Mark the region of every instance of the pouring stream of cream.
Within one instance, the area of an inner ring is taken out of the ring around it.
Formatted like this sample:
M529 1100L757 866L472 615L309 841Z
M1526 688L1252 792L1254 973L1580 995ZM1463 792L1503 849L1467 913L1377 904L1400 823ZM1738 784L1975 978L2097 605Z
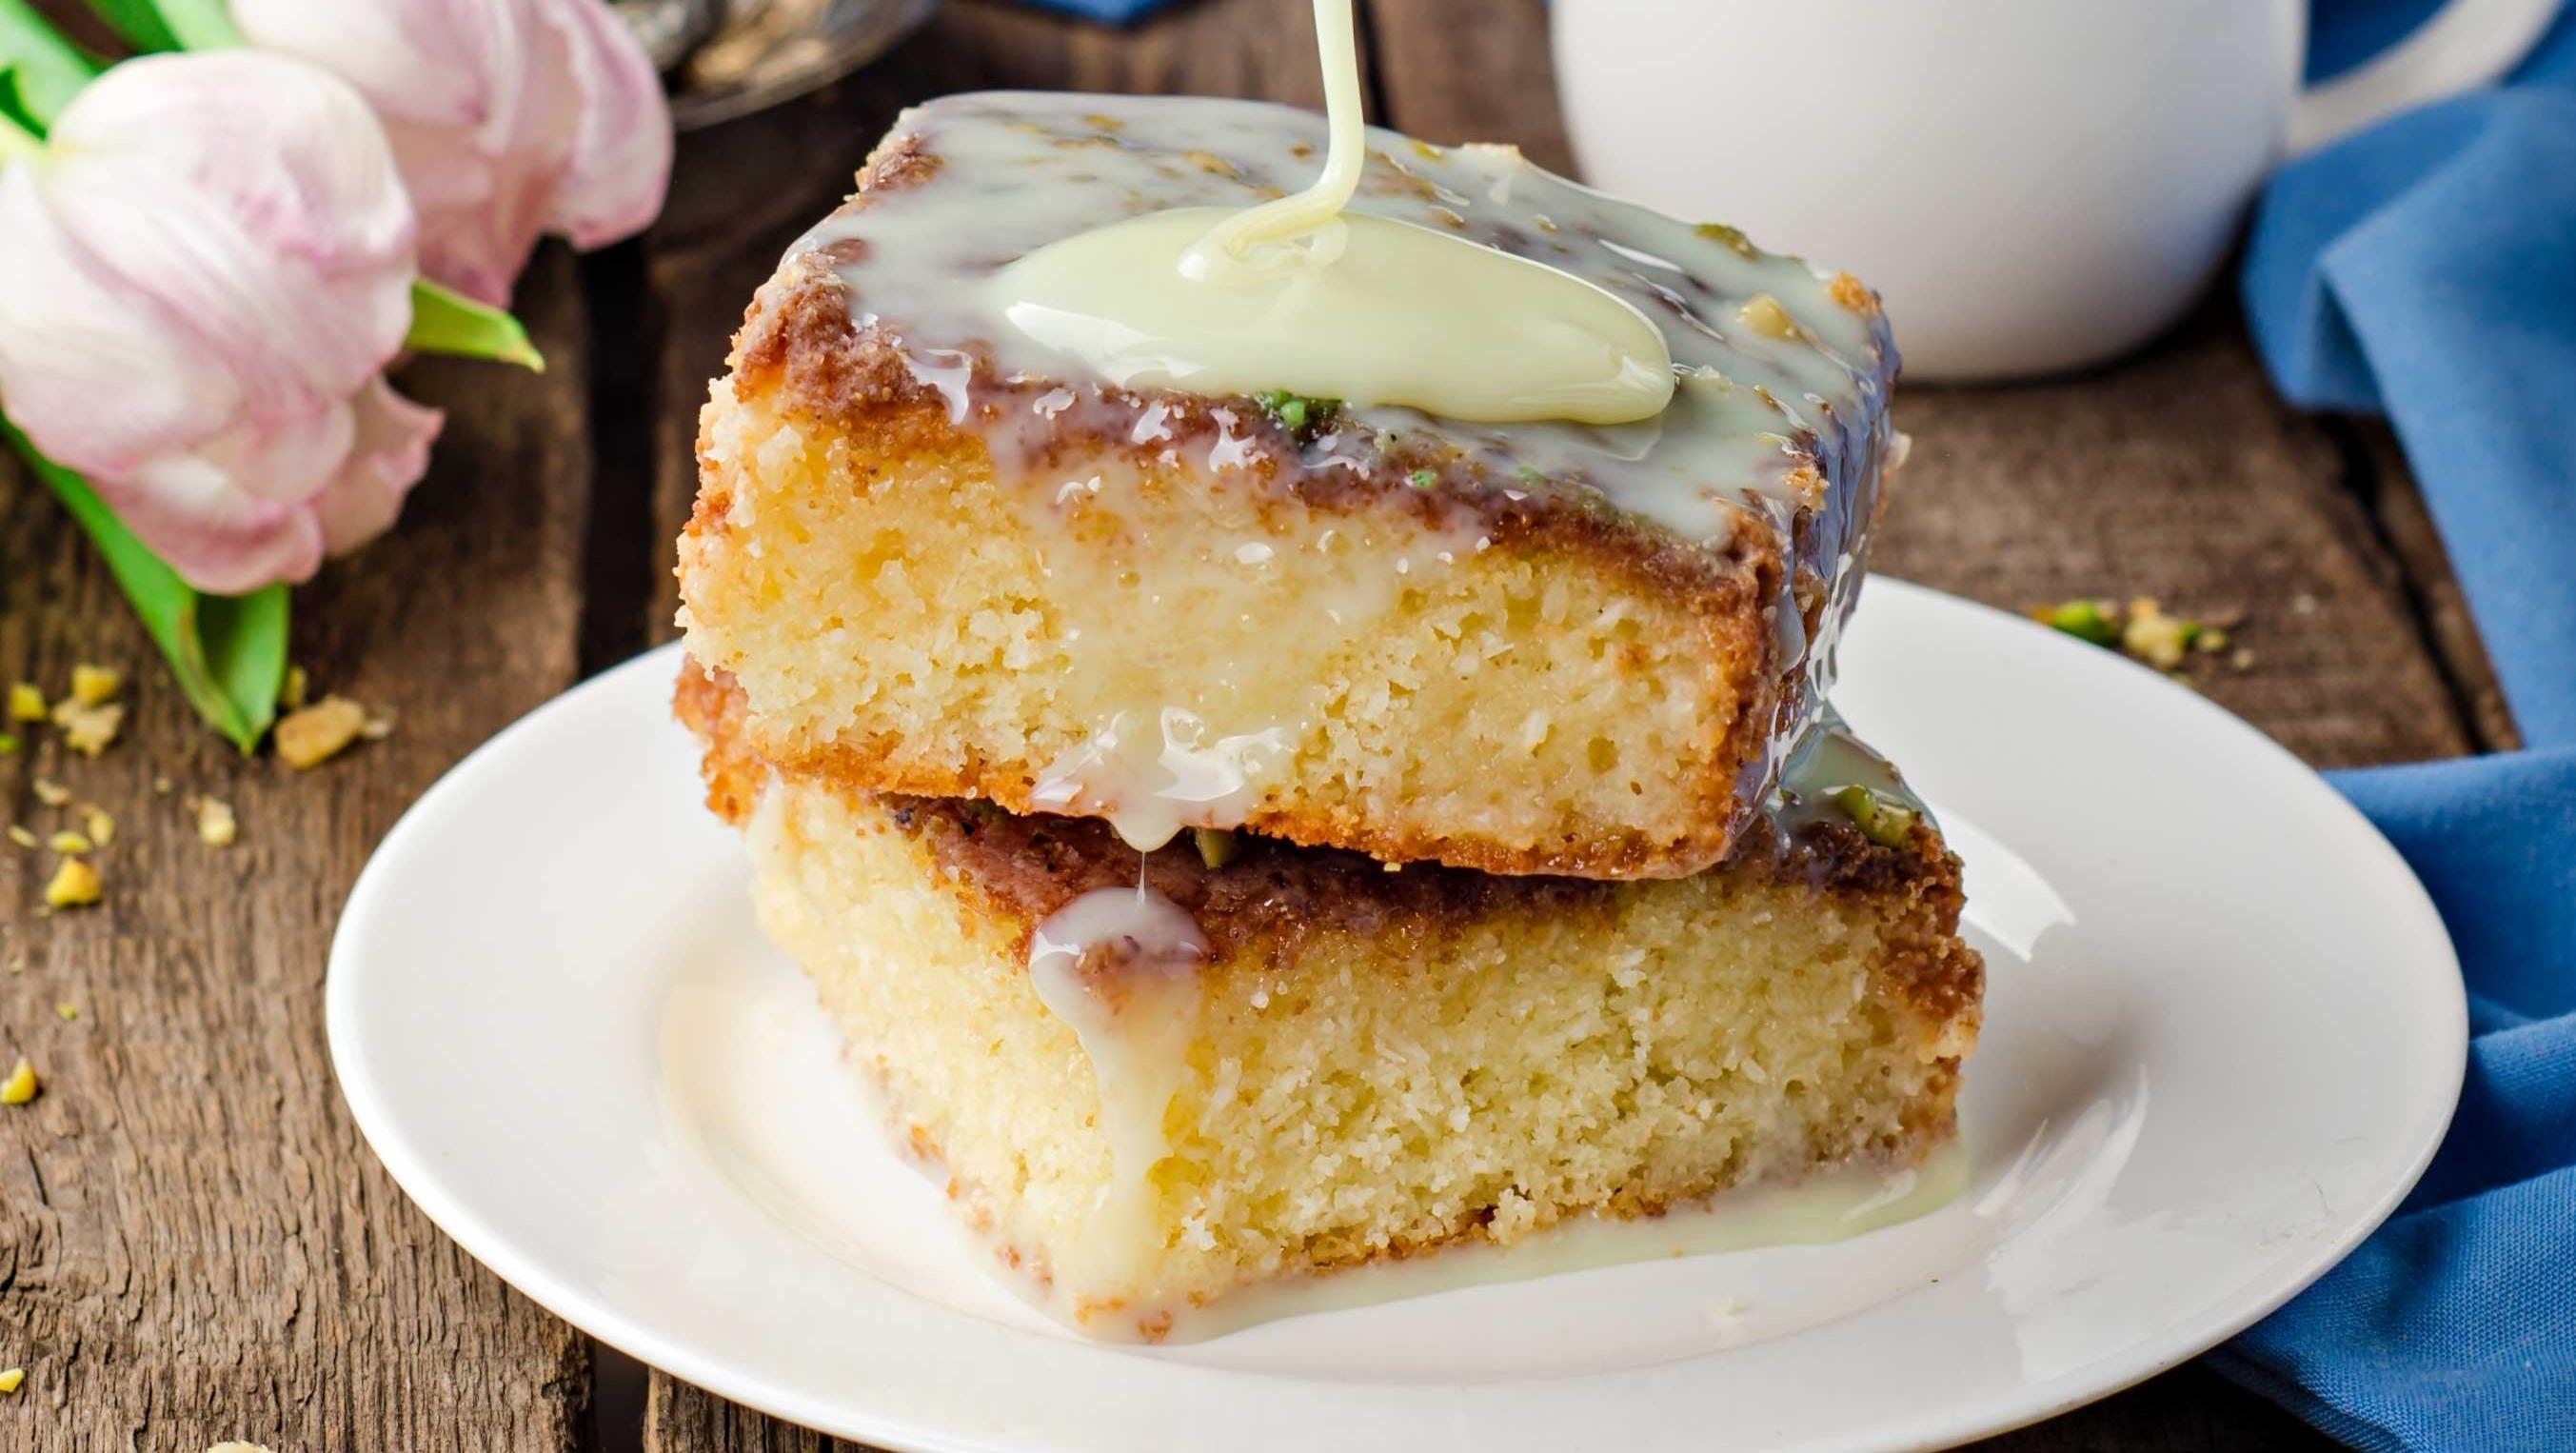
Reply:
M1036 250L993 275L993 305L1020 333L1123 387L1176 389L1208 395L1284 392L1363 405L1400 405L1474 423L1556 419L1592 424L1630 423L1660 415L1676 389L1671 354L1662 333L1634 306L1573 274L1434 228L1353 209L1365 177L1367 145L1350 0L1315 0L1329 111L1329 147L1322 175L1308 188L1245 210L1177 207L1080 233ZM1200 165L1224 170L1233 164L1210 153Z

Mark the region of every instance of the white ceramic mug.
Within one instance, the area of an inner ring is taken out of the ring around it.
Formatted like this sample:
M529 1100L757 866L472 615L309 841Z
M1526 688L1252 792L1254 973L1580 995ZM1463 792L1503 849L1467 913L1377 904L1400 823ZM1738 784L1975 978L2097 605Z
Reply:
M2412 37L2355 72L2302 92L2307 0L1563 0L1555 0L1552 23L1558 74L1576 153L1590 183L1688 217L1734 223L1763 245L1850 270L1884 293L1909 378L1963 381L2040 374L2098 362L2141 344L2187 310L2223 260L2249 200L2280 156L2330 141L2397 110L2489 81L2509 68L2545 31L2559 0L2453 0Z

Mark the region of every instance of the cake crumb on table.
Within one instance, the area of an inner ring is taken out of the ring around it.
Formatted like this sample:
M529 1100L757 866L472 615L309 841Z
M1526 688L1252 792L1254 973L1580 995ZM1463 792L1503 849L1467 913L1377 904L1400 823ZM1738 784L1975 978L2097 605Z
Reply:
M7 714L10 720L23 723L43 722L49 717L49 706L40 688L31 682L14 682L9 689Z
M101 808L93 804L83 808L83 832L92 843L103 848L112 842L115 831L114 819Z
M93 842L79 832L70 830L57 830L45 841L48 848L59 855L70 856L85 854L93 850Z
M6 835L9 841L22 848L31 850L40 846L40 840L32 830L22 825L12 823L6 828Z
M21 1056L15 1063L7 1077L0 1080L0 1104L24 1105L35 1099L39 1090L38 1079L30 1061Z
M103 893L101 877L93 865L81 858L67 856L59 864L44 893L45 905L56 909L94 905L100 901Z
M218 848L228 847L236 841L238 829L234 810L225 802L209 797L200 797L195 800L196 828L201 841L208 846Z
M58 783L43 777L35 777L31 783L31 791L40 803L49 807L60 807L70 803L72 796L70 790Z
M120 733L125 707L114 702L84 703L75 698L68 698L53 707L52 717L69 748L91 758L99 757Z
M313 705L294 712L277 723L273 735L279 757L298 769L308 769L332 758L360 736L368 721L368 713L357 702L332 694Z
M71 679L71 699L83 706L95 706L114 700L120 691L122 683L121 673L115 669L89 664L75 664Z
M80 1017L80 1010L76 1005L68 1001L59 1001L54 1008L58 1019L66 1022L75 1021Z

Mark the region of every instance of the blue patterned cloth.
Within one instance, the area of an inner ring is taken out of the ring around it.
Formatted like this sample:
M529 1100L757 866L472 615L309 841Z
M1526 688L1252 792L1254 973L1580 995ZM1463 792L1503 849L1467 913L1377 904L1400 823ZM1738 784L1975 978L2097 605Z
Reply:
M2576 11L2569 11L2505 85L2403 115L2286 167L2259 206L2241 281L2254 336L2282 393L2304 407L2385 412L2404 446L2529 750L2480 758L2334 774L2335 783L2379 825L2425 880L2461 951L2474 1037L2458 1118L2425 1179L2386 1227L2301 1297L2212 1356L2219 1369L2352 1445L2370 1449L2576 1450L2576 814ZM2433 7L2424 0L2319 0L2312 71L2338 71L2399 36Z

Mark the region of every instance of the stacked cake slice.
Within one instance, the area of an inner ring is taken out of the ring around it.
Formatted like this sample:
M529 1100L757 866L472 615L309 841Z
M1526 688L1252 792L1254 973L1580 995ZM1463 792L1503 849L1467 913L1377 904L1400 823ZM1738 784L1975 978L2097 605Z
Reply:
M1379 132L1358 208L1463 234L1573 272L1635 303L1665 331L1682 378L1673 407L1645 425L1477 424L1281 395L1223 398L1117 388L1018 336L990 302L991 273L1037 245L1151 209L1248 203L1299 183L1322 133L1307 114L1235 102L983 94L908 112L845 206L796 247L756 300L703 420L700 500L680 547L690 665L677 707L704 742L711 805L747 830L763 925L807 969L910 1146L940 1164L962 1209L1061 1314L1098 1336L1152 1336L1246 1283L1532 1232L1574 1215L1632 1216L1865 1156L1909 1163L1950 1133L1959 1066L1975 1042L1982 970L1957 938L1958 870L1918 801L1824 709L1834 637L1856 591L1892 435L1884 411L1895 359L1874 299L1855 282L1581 190L1494 148L1439 149Z

